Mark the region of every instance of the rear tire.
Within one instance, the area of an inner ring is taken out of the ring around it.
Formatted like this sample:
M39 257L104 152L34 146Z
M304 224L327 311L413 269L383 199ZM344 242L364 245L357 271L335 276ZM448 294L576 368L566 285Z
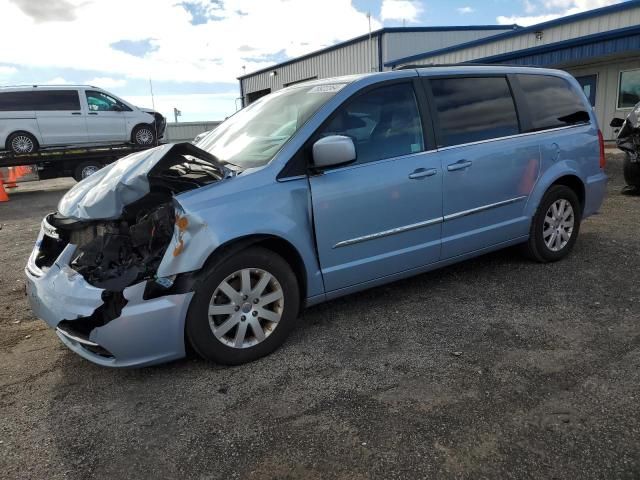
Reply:
M8 136L6 143L6 149L16 154L25 154L38 152L39 144L34 136L26 132L15 132Z
M78 183L96 172L104 166L101 163L94 160L95 161L86 161L79 164L75 167L73 177Z
M259 247L252 247L235 254L211 267L202 280L198 282L186 319L186 336L195 351L205 359L228 365L237 365L255 360L270 353L283 343L295 325L300 303L299 287L296 276L287 262L273 251Z
M151 146L156 145L156 140L155 131L152 125L139 125L134 128L132 135L132 140L136 145L143 146Z
M570 188L564 185L553 185L545 194L540 203L531 223L529 239L525 245L525 253L533 260L544 263L557 261L568 255L572 249L578 236L581 219L581 205L575 192Z
M627 185L634 187L640 187L640 162L631 162L629 154L626 154L623 166L623 172L625 181Z

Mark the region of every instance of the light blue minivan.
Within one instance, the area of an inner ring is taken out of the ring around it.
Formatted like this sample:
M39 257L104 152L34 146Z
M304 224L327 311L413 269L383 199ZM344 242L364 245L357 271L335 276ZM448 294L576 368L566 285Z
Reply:
M604 147L594 113L578 84L569 74L554 70L501 66L454 66L419 68L312 81L280 90L259 100L234 115L194 145L186 144L164 145L126 157L77 184L61 200L57 212L47 216L27 266L28 292L34 312L48 323L69 348L97 364L118 367L147 365L184 357L187 342L204 358L231 365L258 359L282 344L304 307L520 243L535 261L552 262L567 256L576 241L581 221L598 210L605 194Z

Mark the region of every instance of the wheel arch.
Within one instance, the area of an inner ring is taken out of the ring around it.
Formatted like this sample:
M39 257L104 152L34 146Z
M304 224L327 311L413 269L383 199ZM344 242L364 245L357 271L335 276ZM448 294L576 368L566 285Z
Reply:
M203 271L215 268L217 264L227 258L251 247L259 246L270 250L279 255L289 264L293 271L299 284L300 304L302 309L307 295L307 274L302 255L298 251L292 243L281 237L270 234L252 234L242 237L233 239L226 242L217 247L209 256L200 270Z
M26 134L34 138L36 142L36 149L40 148L42 144L41 138L39 136L39 132L35 133L24 129L17 129L7 134L4 147L8 150L10 150L10 146L9 142L11 137L16 134Z
M547 189L547 190L555 185L562 185L566 186L575 192L577 196L580 203L581 214L584 212L586 193L584 182L575 174L568 174L560 177L555 180Z
M136 130L140 127L148 127L153 131L155 136L155 130L152 123L142 122L137 122L132 128L130 132L130 141L134 143L135 143L135 134Z

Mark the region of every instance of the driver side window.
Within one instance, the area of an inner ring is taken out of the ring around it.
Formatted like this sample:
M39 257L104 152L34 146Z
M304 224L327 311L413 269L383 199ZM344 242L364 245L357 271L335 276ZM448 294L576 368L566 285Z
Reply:
M356 148L357 163L365 163L424 151L423 131L416 99L412 86L409 82L382 87L363 93L339 108L322 132L321 137L332 135L343 135L351 138Z
M86 94L89 111L95 112L100 111L130 111L130 108L108 95L102 92L94 91L86 91Z

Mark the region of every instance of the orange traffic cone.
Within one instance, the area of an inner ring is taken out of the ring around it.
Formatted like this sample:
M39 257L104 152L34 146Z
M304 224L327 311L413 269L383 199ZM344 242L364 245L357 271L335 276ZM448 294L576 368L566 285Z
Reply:
M16 182L17 178L15 174L14 167L8 167L9 175L6 184L5 183L6 188L17 188L17 186Z
M9 197L6 192L4 188L4 184L2 174L0 171L0 202L5 202L9 201Z

